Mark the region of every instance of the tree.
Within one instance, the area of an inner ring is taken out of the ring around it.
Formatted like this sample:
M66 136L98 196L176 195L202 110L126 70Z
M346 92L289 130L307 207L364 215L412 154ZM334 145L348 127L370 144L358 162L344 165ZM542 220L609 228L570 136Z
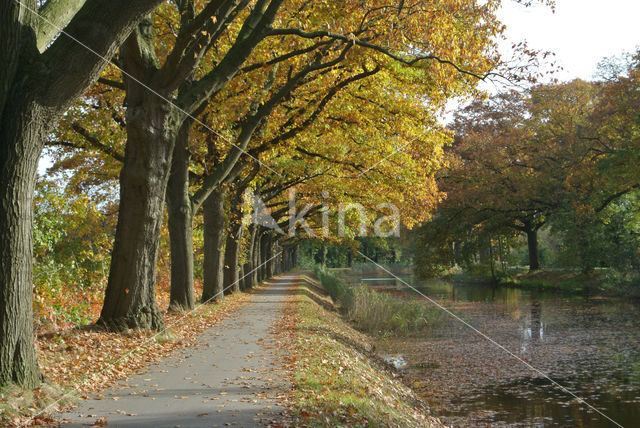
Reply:
M32 309L32 243L33 197L37 164L47 135L64 112L82 92L88 86L98 78L106 63L141 18L159 4L160 0L143 0L133 3L122 1L101 2L96 0L47 2L39 11L36 0L18 2L6 0L0 6L0 57L5 65L0 72L0 110L2 117L0 130L0 386L13 382L26 386L35 386L40 380L33 344ZM62 27L67 35L57 37Z
M198 13L193 1L176 2L179 25L177 35L168 48L162 38L161 44L167 51L164 63L160 64L154 39L155 24L151 16L144 20L123 46L119 59L125 72L123 78L127 96L127 142L124 162L120 178L120 208L110 272L103 308L99 322L115 330L123 330L128 328L163 329L163 321L155 301L156 266L159 238L166 191L175 143L178 132L185 120L232 79L257 45L265 36L283 0L259 1L245 17L233 43L226 50L215 66L198 79L194 74L207 55L216 46L223 48L221 41L247 6L249 1L209 1ZM241 143L230 148L219 174L211 178L222 180L228 174L246 146ZM258 125L258 119L251 117L241 125L240 141Z
M527 238L530 270L540 269L537 232L547 222L549 214L558 209L572 191L567 182L570 172L574 170L585 149L580 133L592 108L596 86L577 80L563 85L542 85L532 88L527 95L515 92L499 94L486 101L476 101L457 114L453 127L456 132L456 139L450 151L450 166L440 179L440 186L447 196L441 207L441 213L447 217L466 224L471 228L480 226L485 230L498 232L506 227L525 233Z
M248 148L248 156L254 160L262 153L275 150L276 145L283 145L298 136L317 120L328 103L343 89L378 72L382 63L393 73L393 62L397 67L412 68L401 65L408 61L387 50L383 51L374 43L385 38L384 34L376 34L366 43L335 33L301 33L288 29L274 29L252 55L254 63L242 68L237 76L216 98L203 117L214 117L217 125L208 121L200 132L209 133L215 128L218 135L225 134L227 129L237 129L251 117L259 117L261 124L241 137L249 140L232 140L234 145ZM174 162L179 159L184 164L174 170L179 171L182 183L175 193L179 203L171 204L187 215L176 214L188 224L206 196L214 193L215 203L204 202L205 216L205 241L210 239L216 242L211 245L205 244L205 279L203 299L208 301L214 296L220 296L219 272L222 232L218 227L225 222L216 218L221 212L223 192L218 187L222 181L217 171L218 165L208 160L206 177L198 173L187 173L189 160L182 143L176 146ZM345 20L339 7L322 12L332 16L341 16L342 34L352 25L354 34L364 38L381 19L387 19L396 12L386 8L363 10ZM457 78L450 78L449 74L438 75L438 81L429 86L429 96L440 101L447 91L463 91L475 77L471 73L462 71ZM314 9L303 6L304 13L280 17L278 21L301 25L313 21ZM456 67L451 61L442 61L433 66L419 66L413 81L424 83L424 72L440 72L441 68ZM266 108L259 107L239 121L224 124L223 117L236 117L228 112L242 111L262 98ZM479 74L484 73L489 64L465 52L460 55L465 63L477 65ZM258 88L254 82L260 82L265 69L273 73L272 91ZM415 31L416 22L408 12L403 18L394 18L408 30ZM181 195L188 194L188 177L196 178L198 183L189 201ZM175 284L182 290L191 288L188 274ZM231 257L238 248L234 239L228 240L227 252ZM181 253L189 252L188 240L178 237L177 240L188 246ZM197 139L189 145L191 153L198 148ZM177 262L192 263L185 257L174 257ZM259 130L263 135L253 140L251 135ZM494 31L493 22L481 30ZM190 270L177 266L174 272L187 272ZM425 57L416 60L435 61L433 56ZM189 226L180 226L174 230L186 231ZM222 159L219 152L208 157ZM189 295L180 290L175 296ZM367 60L364 54L369 52L373 53ZM234 262L229 270L237 269ZM269 128L279 131L270 133ZM208 226L209 220L216 225ZM471 25L480 25L475 20ZM487 40L476 40L482 44Z
M640 105L639 87L640 65L638 52L623 62L610 59L602 64L603 70L614 71L598 82L599 90L586 126L582 126L579 132L583 145L582 153L568 177L567 184L575 191L553 219L553 230L563 237L561 256L564 263L579 266L586 272L598 266L612 267L622 272L630 272L636 269L638 248L637 235L637 217L638 213L637 192L640 187L636 166L640 156L640 138L637 112Z
M116 61L126 71L121 84L111 73L100 82L127 90L127 146L122 176L120 216L102 322L118 329L127 327L162 328L153 301L157 233L169 163L180 127L187 113L193 115L229 83L248 79L251 71L262 72L282 62L293 66L288 76L284 66L275 87L283 89L287 77L292 77L319 52L337 54L348 48L348 68L336 63L325 72L334 81L341 77L348 81L350 72L375 69L378 65L387 71L383 84L388 98L402 84L426 88L410 98L414 105L424 105L424 99L438 106L449 96L468 91L478 78L486 76L499 61L492 39L503 29L494 14L498 2L463 4L449 0L436 8L423 9L419 2L390 6L378 1L315 7L305 2L286 11L279 10L278 2L260 2L248 12L246 2L210 2L195 8L187 1L163 5L162 12L146 19L123 47ZM231 170L254 131L260 127L258 116L244 116L252 120L239 123L232 107L241 104L245 110L258 90L254 85L249 97L233 97L223 100L221 111L229 126L223 128L226 140L244 142L223 152L229 161L206 181L217 181L216 186L204 186L199 198L213 192ZM283 105L276 115L293 108L294 115L285 120L269 121L291 127L293 132L308 119L305 95L299 95L296 101ZM381 157L392 155L399 145L382 144L381 151L369 146L369 152ZM323 90L324 78L315 83L304 82L311 94ZM255 52L258 42L273 40L264 51ZM414 144L410 155L414 160L420 156L419 144ZM250 54L256 58L254 63L238 70ZM422 29L423 22L429 22L435 30L426 34ZM429 180L432 189L416 196L416 200L433 193L433 180ZM270 30L267 16L281 27ZM429 144L423 151L437 149L438 144ZM145 92L139 82L153 89L153 93ZM358 136L363 139L376 133L372 131ZM180 109L165 105L168 99ZM421 204L415 204L415 214L421 211ZM420 170L410 178L421 179ZM150 215L136 216L133 212L146 212ZM460 25L459 16L465 16L464 25ZM132 124L129 116L134 116L138 122ZM403 198L414 197L409 191ZM145 254L140 259L133 254ZM155 135L144 135L149 130Z

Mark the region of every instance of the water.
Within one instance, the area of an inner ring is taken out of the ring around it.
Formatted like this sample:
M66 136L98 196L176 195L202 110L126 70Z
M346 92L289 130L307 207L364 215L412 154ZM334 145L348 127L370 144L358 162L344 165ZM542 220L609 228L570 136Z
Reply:
M567 296L550 292L540 292L467 284L455 284L439 281L409 282L484 333L567 388L624 427L640 426L640 305L622 300ZM402 375L430 405L443 422L456 426L541 426L613 427L617 425L553 384L548 380L448 315L443 314L438 322L416 337L402 339L394 338L382 340L378 348L383 352L403 355L408 364ZM413 293L410 298L424 299Z

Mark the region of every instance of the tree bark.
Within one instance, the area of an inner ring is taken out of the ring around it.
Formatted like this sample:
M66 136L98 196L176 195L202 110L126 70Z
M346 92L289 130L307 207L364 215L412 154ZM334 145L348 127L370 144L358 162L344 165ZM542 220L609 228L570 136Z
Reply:
M261 271L261 236L258 225L253 225L256 235L253 243L254 247L253 252L253 262L252 283L254 286L259 284L262 280Z
M245 292L249 287L246 281L245 273L246 265L247 264L240 264L238 269L239 277L239 283L240 291Z
M240 201L236 198L233 199L231 212L229 218L229 223L227 236L226 240L224 265L223 274L223 281L224 287L228 292L227 294L240 292L239 257L240 245L244 228L242 224L242 215Z
M533 228L527 228L526 232L527 236L528 251L529 259L529 271L535 271L540 269L539 257L538 246L538 242L537 229Z
M236 293L240 291L239 274L239 265L238 265L240 245L239 244L239 240L241 233L241 228L236 227L230 228L226 238L223 274L223 285L226 294Z
M203 272L204 276L202 302L205 303L223 299L223 272L224 254L223 250L224 240L224 225L225 221L224 208L224 192L220 189L215 189L208 197L204 203L203 209L204 219L204 251Z
M69 33L82 40L83 45L68 37L59 37L41 55L37 49L38 18L34 12L38 7L36 0L25 0L21 2L7 1L0 3L0 56L4 62L0 70L0 387L13 383L32 388L41 381L34 348L32 302L32 244L33 196L38 162L45 138L63 113L84 90L97 79L106 64L103 58L110 58L141 17L152 9L161 0L142 0L123 8L124 1L116 0L106 2L91 0L78 12L54 21Z
M139 82L151 82L158 71L158 61L155 50L152 18L147 16L121 47L121 62L127 73L124 77L127 109L126 116L127 141L124 161L120 176L120 205L109 278L99 323L115 331L121 331L129 328L159 330L164 329L164 323L155 299L157 259L169 175L176 138L181 125L185 118L184 114L165 100L169 95L157 88L154 94Z
M271 236L267 233L265 241L265 264L266 270L265 275L267 279L274 277L274 271L273 248L273 241Z
M127 112L127 141L125 159L120 177L120 202L118 222L112 256L110 273L99 323L115 331L121 331L129 328L159 330L164 329L164 323L155 299L156 272L160 233L163 219L165 198L176 134L175 129L176 119L172 107L153 94L148 94L139 108L130 106Z
M189 187L189 167L190 157L188 147L189 131L191 124L191 120L187 120L181 127L176 141L167 191L168 222L170 239L171 265L171 287L169 309L176 311L190 310L194 308L194 268L193 245L193 208L190 200Z
M293 249L292 256L292 264L291 269L293 269L297 268L298 264L298 260L299 246L300 245L296 244ZM351 255L351 254L350 250L348 254ZM350 262L349 267L351 267L351 263Z
M252 276L251 272L253 268L252 266L253 256L253 231L250 225L245 232L248 234L247 245L247 251L245 257L244 262L241 266L240 271L240 285L241 291L246 291L252 288Z
M256 247L255 243L257 234L257 227L255 224L251 224L248 231L250 238L249 237L248 248L247 261L245 269L245 273L247 282L247 288L251 288L257 284L257 276L255 270L256 266Z
M27 387L35 387L41 379L34 348L32 301L32 238L33 196L38 159L42 148L42 128L36 125L42 121L42 114L37 107L32 104L16 111L5 111L0 129L0 385L14 383Z
M259 282L263 282L264 280L268 278L267 265L266 261L268 260L267 253L267 233L263 232L260 236L259 243L259 264L258 262L259 268Z

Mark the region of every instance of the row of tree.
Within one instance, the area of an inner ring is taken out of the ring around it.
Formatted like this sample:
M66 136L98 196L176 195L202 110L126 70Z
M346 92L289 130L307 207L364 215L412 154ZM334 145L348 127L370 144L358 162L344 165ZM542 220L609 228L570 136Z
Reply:
M455 142L447 150L448 166L438 177L439 186L446 194L434 220L421 229L421 264L436 272L453 264L468 266L492 252L504 254L517 243L513 238L522 233L527 239L529 269L540 269L538 231L547 226L557 238L565 267L581 267L585 272L599 266L614 267L624 271L636 271L640 265L640 208L637 202L640 179L636 167L640 153L639 115L640 97L640 52L623 58L603 61L599 79L592 82L577 80L566 83L535 86L525 93L507 91L471 104L457 113L452 127L456 133Z
M169 231L171 264L171 309L190 310L195 303L193 237L202 234L203 303L217 300L226 292L244 288L296 262L295 237L276 230L308 226L292 214L288 194L294 188L299 196L296 210L319 213L332 203L358 201L376 215L382 202L398 206L407 225L426 219L439 196L434 175L450 135L436 120L447 99L472 92L478 78L489 76L501 63L494 40L504 30L495 14L501 1L377 1L309 2L305 0L140 0L135 2L87 0L4 0L0 5L0 56L5 64L0 75L0 384L36 385L41 381L33 341L32 296L33 205L38 161L45 145L69 184L63 195L84 193L71 200L96 217L95 230L106 230L97 241L82 235L82 241L103 248L113 239L112 252L93 267L108 265L108 279L99 324L114 330L164 328L155 296L158 255L165 226ZM36 232L37 260L46 259L70 233L56 238L40 233L59 220L40 205ZM273 222L261 225L245 222L243 196L249 188L270 211ZM59 196L46 194L46 182L39 187L39 203L60 203ZM524 65L503 72L522 73ZM308 227L308 232L322 227L321 222Z

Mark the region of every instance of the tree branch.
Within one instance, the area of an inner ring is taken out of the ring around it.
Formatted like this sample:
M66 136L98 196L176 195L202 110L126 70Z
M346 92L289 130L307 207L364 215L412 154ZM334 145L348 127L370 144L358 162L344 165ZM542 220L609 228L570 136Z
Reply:
M37 48L42 53L47 47L59 34L61 29L65 28L74 16L84 5L87 0L48 0L38 11L38 21L36 39L37 37Z
M65 28L65 36L57 38L40 56L44 66L42 73L46 73L39 81L42 88L39 101L44 105L68 106L92 83L98 79L102 71L141 18L153 10L163 0L140 0L133 2L129 0L88 0Z
M120 162L124 162L124 155L119 152L113 148L106 145L99 140L95 135L91 134L88 130L77 123L72 124L72 129L77 133L83 137L89 144L103 153L108 155Z
M271 29L269 35L292 35L310 39L323 38L327 37L335 40L339 40L376 51L396 61L409 66L413 66L422 61L434 60L441 64L448 65L454 68L460 73L474 77L480 80L484 80L495 73L488 73L481 75L465 69L449 60L441 58L435 55L419 55L408 59L394 53L388 48L357 38L353 34L345 35L322 30L310 32L294 28Z
M125 90L125 84L122 82L100 77L98 80L99 83L118 89L123 90Z

